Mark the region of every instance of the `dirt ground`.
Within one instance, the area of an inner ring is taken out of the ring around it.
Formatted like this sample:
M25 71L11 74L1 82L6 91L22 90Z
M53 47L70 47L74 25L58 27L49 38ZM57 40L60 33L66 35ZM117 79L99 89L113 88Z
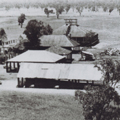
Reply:
M31 92L36 93L34 92L40 93L55 94L64 94L65 95L66 94L74 96L74 94L75 90L67 90L53 89L43 89L29 88L27 89L23 88L19 88L15 87L17 86L17 73L6 73L6 69L3 69L3 66L5 65L0 65L0 80L2 83L2 85L0 85L0 90L9 90L18 91Z

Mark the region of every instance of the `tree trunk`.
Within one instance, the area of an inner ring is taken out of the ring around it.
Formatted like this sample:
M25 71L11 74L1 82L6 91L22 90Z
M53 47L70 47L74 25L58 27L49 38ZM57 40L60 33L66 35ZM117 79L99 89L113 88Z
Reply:
M59 19L59 13L57 11L57 19Z
M119 13L120 16L120 9L118 9Z
M47 14L48 19L49 18L49 14Z
M22 22L21 24L21 29L22 27Z
M81 16L81 12L79 12L80 17Z

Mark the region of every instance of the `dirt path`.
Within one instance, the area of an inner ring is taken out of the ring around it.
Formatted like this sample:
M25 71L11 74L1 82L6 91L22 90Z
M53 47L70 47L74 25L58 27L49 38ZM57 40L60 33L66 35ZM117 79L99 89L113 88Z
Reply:
M17 83L17 80L1 80L2 84L1 86L0 84L0 91L4 90L5 91L11 91L24 92L33 93L48 94L52 94L50 95L54 94L65 95L69 95L74 96L74 94L75 90L61 89L50 89L36 88L18 88L16 87Z

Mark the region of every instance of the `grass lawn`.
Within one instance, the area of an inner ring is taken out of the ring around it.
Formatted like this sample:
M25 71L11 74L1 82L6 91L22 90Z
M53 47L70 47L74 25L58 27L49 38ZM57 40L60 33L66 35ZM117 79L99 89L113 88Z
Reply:
M82 110L80 104L78 104L78 101L75 101L74 97L69 95L51 95L35 93L29 93L10 91L1 91L0 94L0 120L83 120Z

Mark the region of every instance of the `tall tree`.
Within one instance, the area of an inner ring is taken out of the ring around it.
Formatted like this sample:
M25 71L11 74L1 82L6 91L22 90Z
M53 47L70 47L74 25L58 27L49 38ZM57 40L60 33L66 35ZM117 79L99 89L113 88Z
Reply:
M25 14L21 14L18 18L18 23L20 24L17 24L21 26L21 29L25 20L26 19Z
M46 25L41 21L34 20L30 20L28 23L24 32L24 35L25 33L29 41L31 46L39 46L39 42L40 42L39 38L43 35L47 35L52 34L53 29L52 29L50 25Z

